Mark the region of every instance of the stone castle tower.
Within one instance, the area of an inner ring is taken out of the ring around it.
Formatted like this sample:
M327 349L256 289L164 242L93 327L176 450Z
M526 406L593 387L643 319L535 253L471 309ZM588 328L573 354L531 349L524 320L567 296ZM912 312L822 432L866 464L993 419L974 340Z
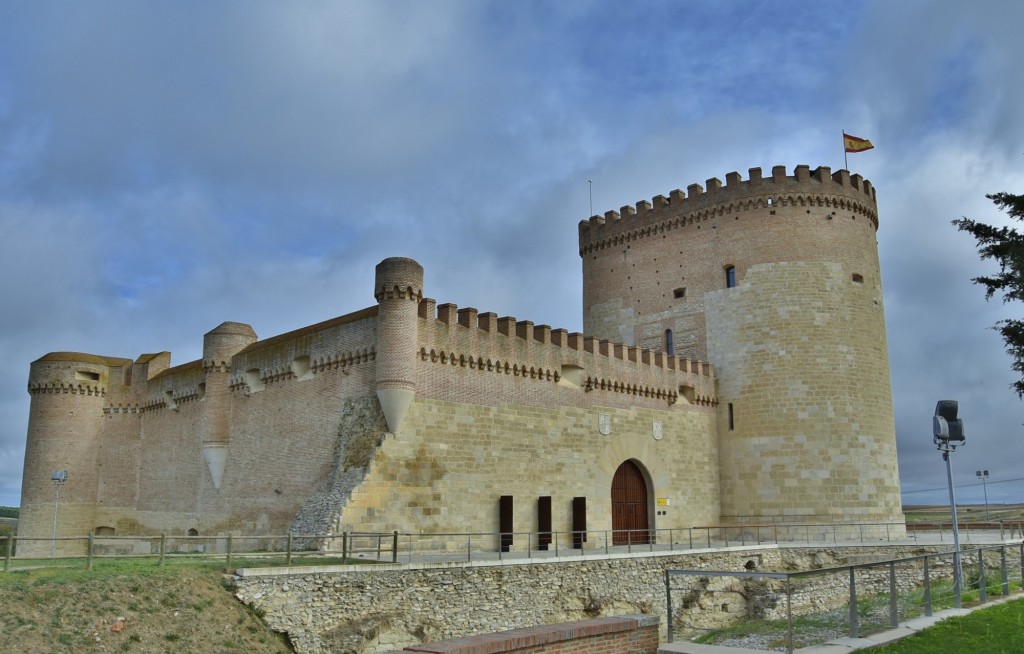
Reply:
M718 422L722 520L842 517L890 522L901 517L894 425L876 232L878 220L874 188L859 175L797 165L791 177L778 165L766 179L759 168L750 169L747 182L734 173L686 188L580 222L578 247L583 261L585 334L711 362L718 382Z

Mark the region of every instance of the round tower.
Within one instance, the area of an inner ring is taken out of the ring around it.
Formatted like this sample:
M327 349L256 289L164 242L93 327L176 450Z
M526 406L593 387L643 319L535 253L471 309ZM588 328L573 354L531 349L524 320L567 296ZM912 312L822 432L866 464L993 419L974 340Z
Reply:
M378 264L375 271L375 297L378 303L376 359L376 391L390 431L396 433L414 397L416 389L416 356L418 341L418 306L423 294L423 267L413 259L396 257L386 259Z
M204 335L203 354L204 381L203 386L203 402L200 418L199 429L203 452L214 488L219 489L226 460L230 429L230 394L229 381L232 357L246 347L258 340L257 334L250 325L236 322L225 322Z
M778 165L767 178L755 167L746 182L736 173L695 185L580 224L580 254L583 259L585 332L597 336L712 362L719 385L718 425L722 520L742 521L753 519L902 523L889 369L876 234L878 222L874 187L858 175L799 165L790 176Z
M131 367L131 361L76 353L50 353L32 363L28 385L31 400L23 477L18 537L18 555L49 555L52 546L55 553L82 553L86 542L64 541L51 542L56 509L56 536L85 536L96 527L95 521L100 473L100 450L104 426L104 409L108 386L122 386L125 379L110 380L112 368L122 373ZM56 485L51 477L66 470L66 482Z

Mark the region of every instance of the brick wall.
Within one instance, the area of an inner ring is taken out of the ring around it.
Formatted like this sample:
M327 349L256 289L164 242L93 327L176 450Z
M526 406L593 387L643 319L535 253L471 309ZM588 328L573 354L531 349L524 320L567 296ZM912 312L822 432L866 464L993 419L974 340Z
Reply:
M530 654L543 653L550 654L655 654L659 643L658 632L659 619L655 616L640 615L611 617L551 625L545 625L406 647L402 652L417 652L433 654L500 654L507 653Z

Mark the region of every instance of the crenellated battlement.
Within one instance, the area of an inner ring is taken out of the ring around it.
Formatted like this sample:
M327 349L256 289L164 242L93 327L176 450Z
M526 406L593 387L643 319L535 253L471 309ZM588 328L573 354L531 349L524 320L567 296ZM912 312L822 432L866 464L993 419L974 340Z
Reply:
M510 316L498 317L496 313L481 313L473 307L459 308L454 304L437 305L435 300L425 297L419 304L419 315L421 319L435 321L450 328L456 325L475 330L477 338L490 339L495 342L510 338L526 343L531 342L544 346L551 346L559 350L590 353L610 359L616 359L649 366L709 376L713 375L711 364L682 358L651 350L594 338L579 332L569 332L565 329L554 329L547 325L536 325L531 321L518 319Z
M28 391L30 395L44 394L72 394L94 396L106 396L106 388L100 385L64 382L30 382L28 385Z
M707 179L704 186L696 183L689 185L686 190L675 189L666 196L662 195L598 215L579 222L579 246L581 254L711 219L723 215L755 210L816 206L866 216L877 230L878 222L875 189L869 181L844 169L833 173L830 167L822 166L812 170L806 165L795 166L794 175L787 175L785 166L773 166L771 177L764 177L761 168L750 168L748 180L742 180L738 172L728 172L724 185L718 178Z
M709 363L677 357L666 353L609 341L508 316L502 317L490 312L481 313L473 307L459 308L453 304L437 304L434 299L426 298L419 303L419 316L421 321L420 358L424 362L556 383L569 383L585 391L604 391L658 398L673 404L684 394L687 403L709 406L716 404L713 367Z
M369 346L349 351L323 355L307 360L308 367L301 371L296 368L296 359L281 360L264 368L259 368L255 378L250 376L252 371L233 373L229 379L229 387L232 392L252 392L254 381L261 386L286 381L300 381L310 378L311 375L324 373L330 371L339 371L343 374L349 374L349 368L374 361L376 355L375 348Z

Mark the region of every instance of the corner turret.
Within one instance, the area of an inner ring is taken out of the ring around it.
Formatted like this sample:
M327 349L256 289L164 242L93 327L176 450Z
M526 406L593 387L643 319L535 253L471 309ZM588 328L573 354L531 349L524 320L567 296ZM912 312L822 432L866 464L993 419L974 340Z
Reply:
M226 460L230 429L230 377L232 357L246 347L259 339L250 325L236 322L225 322L204 335L203 354L204 381L201 387L201 395L204 401L200 419L199 429L203 452L214 488L220 488Z
M377 265L375 273L375 297L379 303L376 357L376 391L390 431L396 434L415 395L416 387L416 356L418 341L418 305L423 296L423 267L411 258L387 258Z
M94 529L99 491L98 478L105 403L110 391L123 389L132 360L69 352L57 352L45 355L31 364L28 388L31 400L25 459L19 527L19 555L42 555L51 551L65 554L81 552L81 544L70 541L52 542L50 524L56 524L55 536L79 536ZM59 504L55 509L54 490L50 474L55 471L67 471L67 481L61 490ZM59 511L60 519L56 520L55 510Z

